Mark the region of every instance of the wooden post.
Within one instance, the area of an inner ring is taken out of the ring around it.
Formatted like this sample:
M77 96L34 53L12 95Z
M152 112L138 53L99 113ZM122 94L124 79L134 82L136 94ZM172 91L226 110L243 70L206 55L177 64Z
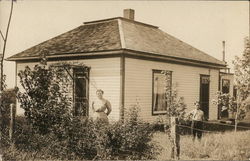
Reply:
M239 110L240 106L239 108L241 100L239 99L241 98L240 94L238 94L236 100L237 98L236 103L236 108L235 121L235 132L237 132L238 118Z
M237 106L237 110L235 118L235 127L234 131L237 132L238 118L238 108Z
M174 117L171 117L170 127L172 129L170 130L171 134L170 133L171 137L172 146L171 149L172 147L171 152L171 158L174 159L179 159L180 151L180 137L178 133L178 126L175 125L178 125L178 118Z
M11 143L13 139L14 128L15 122L15 105L14 104L10 104L10 122L9 127L10 125L9 130L9 136Z

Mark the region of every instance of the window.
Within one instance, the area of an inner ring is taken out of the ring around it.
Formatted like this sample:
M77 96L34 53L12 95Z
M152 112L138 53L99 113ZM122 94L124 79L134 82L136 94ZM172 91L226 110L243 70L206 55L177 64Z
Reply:
M222 79L222 93L229 93L230 85L230 80L226 79Z
M88 68L75 68L73 69L74 75L74 91L73 89L74 95L74 115L77 116L88 116L88 72Z
M160 114L166 114L167 110L167 109L168 98L170 98L171 92L172 77L172 73L171 71L167 71L166 74L163 74L161 70L153 70L153 74L152 83L153 86L152 91L153 92L152 97L152 113L153 115Z

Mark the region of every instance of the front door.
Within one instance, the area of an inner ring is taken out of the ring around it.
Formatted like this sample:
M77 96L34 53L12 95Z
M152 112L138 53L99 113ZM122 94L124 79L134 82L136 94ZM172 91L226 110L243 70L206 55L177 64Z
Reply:
M74 115L77 116L88 116L88 72L86 69L82 68L77 68L73 70L74 74L74 110Z
M222 79L222 93L225 94L229 94L230 88L230 80L226 79ZM229 113L227 108L223 109L222 107L219 108L220 112L219 115L220 113L220 119L227 118L229 117Z
M200 78L200 101L201 109L204 113L205 118L207 118L208 120L209 114L209 87L210 79L209 75L201 75Z

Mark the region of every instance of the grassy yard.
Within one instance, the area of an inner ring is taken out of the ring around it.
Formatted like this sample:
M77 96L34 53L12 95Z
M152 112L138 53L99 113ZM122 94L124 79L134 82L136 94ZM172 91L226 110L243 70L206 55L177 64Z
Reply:
M180 144L180 148L181 152L180 157L181 160L250 160L250 130L247 131L240 131L236 133L232 131L222 132L224 133L219 133L205 134L201 141L196 140L195 142L192 141L192 137L189 135L181 136ZM154 141L158 142L163 149L162 153L158 156L157 160L166 160L170 159L170 144L168 138L166 134L162 132L157 132L154 136Z

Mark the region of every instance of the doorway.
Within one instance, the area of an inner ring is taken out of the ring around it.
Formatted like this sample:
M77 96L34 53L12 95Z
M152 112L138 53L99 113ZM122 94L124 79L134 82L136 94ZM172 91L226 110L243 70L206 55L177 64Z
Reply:
M210 76L208 75L200 75L200 100L201 110L204 112L204 116L207 120L209 117L209 92Z
M73 69L74 81L73 95L74 105L74 111L73 111L75 116L88 116L88 105L88 91L89 87L88 82L88 70L87 70L83 68L75 68Z

